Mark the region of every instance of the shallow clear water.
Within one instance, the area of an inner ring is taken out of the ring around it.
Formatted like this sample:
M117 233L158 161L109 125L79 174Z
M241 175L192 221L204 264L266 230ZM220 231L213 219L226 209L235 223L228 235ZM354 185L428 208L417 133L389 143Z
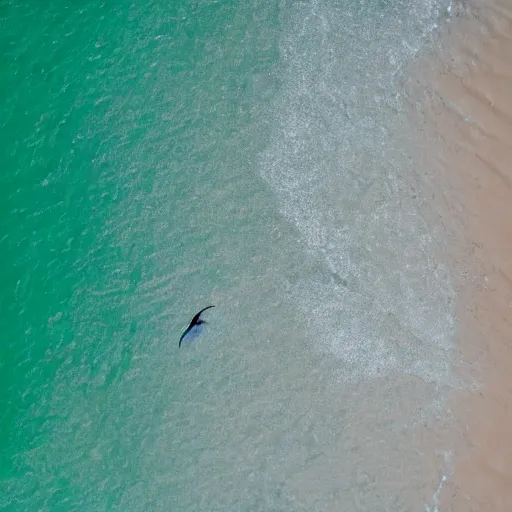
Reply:
M416 425L434 421L443 406L443 391L450 382L453 293L447 273L434 256L434 240L420 208L421 188L418 169L397 133L407 121L401 105L400 76L408 61L429 45L437 24L443 22L442 5L420 2L190 2L180 5L153 0L140 5L119 1L115 7L83 1L76 5L6 2L0 8L0 46L2 50L0 250L3 256L0 296L3 341L0 351L1 376L0 508L7 510L308 510L410 510L411 503L420 508L437 487L425 477ZM196 343L178 349L179 336L195 312L211 303L207 329Z

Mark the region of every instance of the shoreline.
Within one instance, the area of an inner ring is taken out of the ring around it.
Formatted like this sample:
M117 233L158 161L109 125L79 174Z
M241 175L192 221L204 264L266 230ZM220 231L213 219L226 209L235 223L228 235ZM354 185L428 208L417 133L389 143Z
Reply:
M453 473L446 481L440 495L440 510L444 512L499 512L508 510L512 503L512 447L509 442L512 423L512 288L512 217L512 81L512 53L506 51L512 43L512 6L501 0L491 0L482 6L464 5L441 35L439 49L419 59L405 85L412 115L417 118L421 133L417 149L436 187L432 195L433 209L448 232L448 246L444 256L453 272L458 295L458 323L456 336L455 375L468 391L455 390L449 402L453 423Z

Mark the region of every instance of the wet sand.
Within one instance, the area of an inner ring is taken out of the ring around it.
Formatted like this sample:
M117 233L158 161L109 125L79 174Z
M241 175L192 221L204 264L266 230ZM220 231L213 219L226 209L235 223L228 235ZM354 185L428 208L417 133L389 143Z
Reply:
M419 60L405 88L409 97L411 110L421 130L418 146L429 179L433 184L432 204L450 239L444 257L454 271L459 298L456 366L455 371L460 380L460 391L454 392L450 404L454 427L452 472L441 493L441 512L506 512L512 510L512 165L512 3L505 0L491 0L479 5L461 4L441 36L440 50Z

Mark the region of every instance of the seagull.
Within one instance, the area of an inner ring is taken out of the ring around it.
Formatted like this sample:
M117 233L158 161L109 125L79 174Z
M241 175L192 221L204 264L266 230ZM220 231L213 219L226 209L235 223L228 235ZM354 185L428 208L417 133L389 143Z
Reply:
M206 324L207 322L201 319L200 316L205 310L215 307L216 306L212 305L201 309L192 319L188 327L183 333L180 338L179 343L179 347L181 347L182 341L192 341L197 338L202 331L202 324Z

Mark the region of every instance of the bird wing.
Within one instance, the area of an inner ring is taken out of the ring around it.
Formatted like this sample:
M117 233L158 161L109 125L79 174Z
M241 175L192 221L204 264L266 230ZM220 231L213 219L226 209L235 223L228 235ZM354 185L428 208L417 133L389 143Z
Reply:
M190 327L188 327L183 333L180 338L179 343L179 347L181 347L181 344L186 335L190 330Z
M195 325L198 321L200 317L200 315L206 310L214 307L216 306L212 305L204 308L195 315L192 319L190 323L190 327L191 326Z

